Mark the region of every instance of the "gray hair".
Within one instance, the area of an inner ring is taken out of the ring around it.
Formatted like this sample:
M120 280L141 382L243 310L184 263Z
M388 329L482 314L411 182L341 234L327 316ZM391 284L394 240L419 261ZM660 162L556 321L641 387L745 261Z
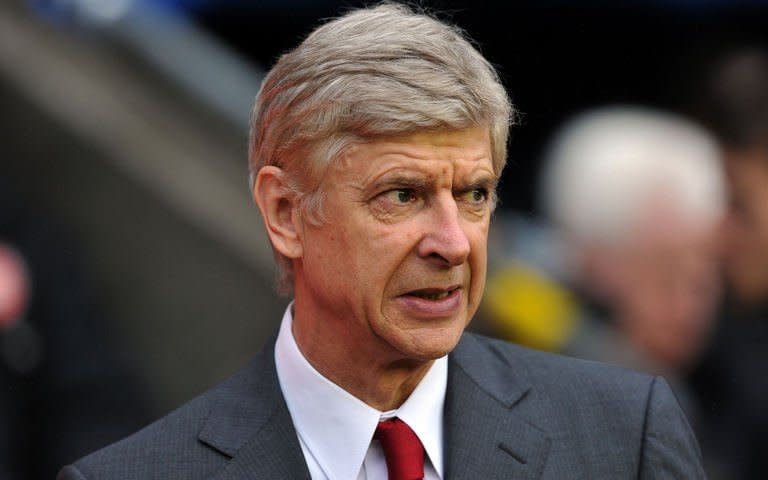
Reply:
M709 133L685 119L670 114L641 107L616 106L606 107L582 114L571 120L556 136L549 151L542 181L542 204L550 218L573 240L582 245L615 245L630 237L649 203L660 195L688 221L701 226L713 225L723 212L725 204L725 187L716 143Z
M262 166L275 165L285 170L292 183L288 187L298 200L300 208L311 223L321 224L323 220L321 179L329 164L355 143L369 141L382 136L394 136L418 132L478 127L489 128L494 170L499 176L506 161L506 144L513 110L508 97L493 67L470 43L461 30L401 5L386 3L375 7L352 11L316 29L295 49L283 55L264 79L252 112L249 152L251 180ZM291 261L276 252L282 292L290 291L293 279Z

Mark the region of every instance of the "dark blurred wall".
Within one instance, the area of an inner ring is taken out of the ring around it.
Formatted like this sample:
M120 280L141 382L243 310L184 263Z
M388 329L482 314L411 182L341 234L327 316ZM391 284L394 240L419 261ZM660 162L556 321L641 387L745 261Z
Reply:
M93 287L89 298L103 313L103 329L126 354L145 380L147 400L156 415L169 410L232 373L257 351L279 321L285 301L277 298L272 289L271 272L256 271L182 218L153 194L105 161L105 154L41 111L12 88L0 81L0 131L2 135L2 176L21 196L19 200L32 212L41 212L62 224L77 242L86 276ZM242 188L247 191L247 175L243 173Z

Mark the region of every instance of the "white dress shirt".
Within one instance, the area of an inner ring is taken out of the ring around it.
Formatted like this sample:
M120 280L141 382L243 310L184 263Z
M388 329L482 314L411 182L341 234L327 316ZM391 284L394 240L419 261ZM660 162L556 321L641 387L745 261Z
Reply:
M396 410L381 412L368 405L320 374L305 358L298 348L292 333L292 304L286 309L275 346L275 360L280 386L293 422L312 480L387 480L387 469L382 448L373 436L379 421L396 416L408 424L419 438L426 450L424 480L441 480L443 476L443 410L447 379L447 356L436 360L408 399Z

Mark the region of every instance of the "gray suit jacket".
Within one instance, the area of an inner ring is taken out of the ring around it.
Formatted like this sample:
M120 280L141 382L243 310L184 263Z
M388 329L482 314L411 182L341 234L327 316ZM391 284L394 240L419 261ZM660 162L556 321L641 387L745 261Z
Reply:
M665 380L599 364L538 352L467 333L450 356L445 411L445 475L447 479L703 479L698 445ZM127 439L90 455L61 471L58 480L281 479L305 479L310 477L276 375L272 343L243 370L230 379Z

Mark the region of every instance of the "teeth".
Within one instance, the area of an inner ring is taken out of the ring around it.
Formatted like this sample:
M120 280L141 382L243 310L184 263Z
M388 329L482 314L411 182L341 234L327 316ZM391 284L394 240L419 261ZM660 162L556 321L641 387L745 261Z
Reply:
M430 300L440 300L446 298L452 292L444 291L443 292L431 293L419 292L414 295L418 296L418 297Z

